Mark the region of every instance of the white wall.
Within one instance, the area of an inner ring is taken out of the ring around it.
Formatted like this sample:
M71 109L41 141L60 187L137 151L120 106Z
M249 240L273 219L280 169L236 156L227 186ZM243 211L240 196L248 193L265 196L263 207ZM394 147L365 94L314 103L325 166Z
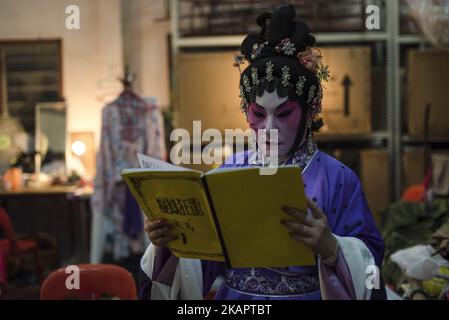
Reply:
M136 91L144 96L151 96L156 97L159 106L163 108L167 107L170 102L169 85L169 62L168 35L170 31L170 22L165 18L164 3L169 0L136 0L128 1L124 0L124 8L125 18L124 22L125 36L124 40L125 58L130 67L130 71L137 74L136 82L134 86Z
M121 0L0 0L0 40L17 39L29 40L44 39L62 39L63 67L63 94L68 104L68 131L93 131L95 135L95 143L98 147L100 136L101 110L105 103L113 99L123 89L116 78L123 73L123 61L127 61L133 73L137 74L135 90L143 96L154 96L162 108L168 106L170 100L169 89L169 53L167 41L170 28L170 21L156 21L165 16L164 0L123 0L127 15L125 17L125 37L122 42ZM65 8L72 4L80 6L81 26L80 30L66 30L65 25L66 15ZM123 56L124 49L127 54L125 60Z
M122 88L116 77L123 73L122 52L121 19L120 14L121 0L0 0L0 40L12 40L62 39L63 67L63 94L68 104L68 131L93 131L95 135L95 142L98 146L101 118L101 109L106 101L112 99ZM79 5L81 22L80 30L67 30L65 26L67 15L65 11L66 5Z

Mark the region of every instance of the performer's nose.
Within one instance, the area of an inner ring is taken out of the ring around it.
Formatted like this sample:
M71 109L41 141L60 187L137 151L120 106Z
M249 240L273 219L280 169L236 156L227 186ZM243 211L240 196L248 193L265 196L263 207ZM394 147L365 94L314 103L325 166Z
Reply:
M267 122L265 128L268 132L270 129L274 129L273 126L274 125L273 121L273 117L272 115L268 115L267 120Z

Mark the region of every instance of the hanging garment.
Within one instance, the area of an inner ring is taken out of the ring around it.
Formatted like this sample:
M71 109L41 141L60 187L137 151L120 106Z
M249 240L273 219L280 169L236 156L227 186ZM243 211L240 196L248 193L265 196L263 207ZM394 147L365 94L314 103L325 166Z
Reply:
M125 90L117 99L103 108L100 147L97 157L97 171L95 181L95 190L92 199L92 206L93 216L91 244L91 263L100 263L105 252L111 254L115 260L128 257L132 253L138 253L144 250L146 239L143 232L143 218L133 198L129 196L127 187L122 180L120 173L125 168L138 167L137 153L147 154L153 157L165 160L166 156L163 121L160 111L156 106L150 105L130 90Z

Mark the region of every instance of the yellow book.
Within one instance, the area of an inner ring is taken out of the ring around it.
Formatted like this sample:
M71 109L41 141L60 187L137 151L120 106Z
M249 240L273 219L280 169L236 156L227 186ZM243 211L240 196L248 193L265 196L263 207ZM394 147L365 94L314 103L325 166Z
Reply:
M242 167L214 169L206 173L172 165L150 157L139 155L139 159L142 169L123 169L122 176L145 214L150 220L165 219L174 226L174 234L178 235L177 240L169 242L169 248L178 257L227 262L227 266L231 268L256 267L279 267L312 265L316 264L314 253L306 246L290 237L288 230L279 222L284 219L294 219L281 210L283 204L306 211L306 202L300 168L293 166L279 167L274 175L260 175L258 167Z

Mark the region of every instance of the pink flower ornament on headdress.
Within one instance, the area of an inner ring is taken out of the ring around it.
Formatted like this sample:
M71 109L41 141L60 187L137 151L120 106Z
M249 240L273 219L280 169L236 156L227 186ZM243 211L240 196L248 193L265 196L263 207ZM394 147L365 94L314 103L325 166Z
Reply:
M316 48L312 48L308 47L305 51L298 53L297 57L301 64L303 64L306 68L317 76L319 80L321 85L323 81L328 81L330 75L328 66L323 64L322 59L322 55L320 50Z
M300 62L309 70L314 73L317 73L318 69L318 68L321 63L322 56L320 51L318 49L314 48L307 48L305 51L298 53L297 57Z

